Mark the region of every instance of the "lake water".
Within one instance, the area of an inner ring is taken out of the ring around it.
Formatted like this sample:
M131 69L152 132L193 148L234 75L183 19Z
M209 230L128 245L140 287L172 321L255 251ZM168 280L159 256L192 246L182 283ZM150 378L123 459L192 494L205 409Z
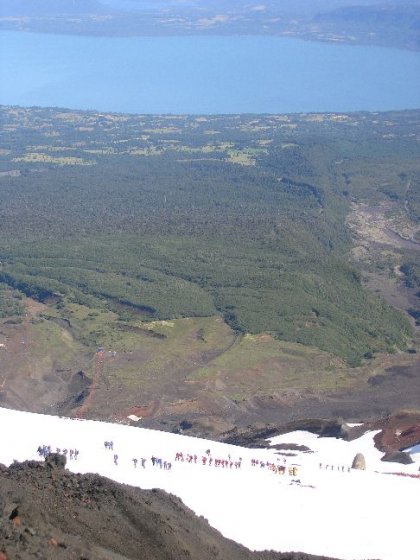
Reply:
M265 37L175 37L101 38L10 32L0 32L0 104L51 106L140 113L262 113L408 109L420 107L420 53L369 46L352 46L310 42L289 38Z

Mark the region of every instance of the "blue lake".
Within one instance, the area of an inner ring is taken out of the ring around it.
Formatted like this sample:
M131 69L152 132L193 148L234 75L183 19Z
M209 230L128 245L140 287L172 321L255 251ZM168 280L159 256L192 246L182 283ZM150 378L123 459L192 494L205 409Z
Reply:
M339 45L273 37L202 37L102 38L10 32L0 32L0 103L28 106L53 106L139 113L241 113L313 112L367 110L371 111L420 108L420 53L376 47Z

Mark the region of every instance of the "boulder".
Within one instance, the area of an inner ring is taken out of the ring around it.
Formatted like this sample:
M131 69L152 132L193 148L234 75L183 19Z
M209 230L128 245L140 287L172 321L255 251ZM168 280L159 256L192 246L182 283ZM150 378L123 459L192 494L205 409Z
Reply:
M361 470L366 470L366 463L364 455L361 453L357 453L353 460L352 467L352 469Z

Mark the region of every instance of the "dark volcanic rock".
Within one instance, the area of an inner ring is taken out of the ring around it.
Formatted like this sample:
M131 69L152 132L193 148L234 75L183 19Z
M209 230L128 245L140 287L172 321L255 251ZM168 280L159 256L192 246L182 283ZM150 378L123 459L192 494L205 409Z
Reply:
M309 453L313 453L313 451L308 447L304 445L297 444L291 443L284 443L280 444L272 445L271 448L274 449L281 451L282 450L299 451Z
M407 453L400 451L396 451L392 452L389 452L384 455L381 459L381 461L388 462L394 462L406 465L407 464L412 464L413 462L411 456Z
M380 450L386 453L393 451L398 451L420 444L420 413L412 413L403 411L399 413L371 423L370 428L374 430L380 429L381 431L375 435L374 439L376 447Z
M24 463L15 463L8 469L0 469L0 558L26 560L35 558L61 560L75 559L104 560L178 560L185 558L192 560L297 560L329 560L324 557L295 553L252 552L240 545L223 537L219 532L211 528L205 519L197 516L183 504L181 500L160 490L147 491L118 484L97 475L74 475L64 469L60 456L52 455L43 463L32 461Z
M225 443L253 448L266 448L271 447L267 439L272 438L278 435L300 430L307 431L318 435L321 437L328 437L341 438L346 440L350 440L361 436L367 429L363 427L353 427L349 426L341 420L315 419L307 419L290 422L280 425L267 425L262 428L255 428L250 426L246 429L241 429L235 428L221 435L219 439Z
M67 460L65 456L57 453L51 453L46 456L45 461L47 466L51 468L53 468L64 469L66 465Z

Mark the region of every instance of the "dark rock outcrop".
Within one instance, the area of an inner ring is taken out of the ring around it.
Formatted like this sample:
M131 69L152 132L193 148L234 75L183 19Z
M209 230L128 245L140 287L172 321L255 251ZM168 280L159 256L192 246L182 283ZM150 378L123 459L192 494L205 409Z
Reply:
M403 464L405 465L414 463L411 457L408 453L407 453L400 451L396 451L392 452L389 452L384 455L381 459L381 461L388 462L393 462Z
M56 453L51 453L46 456L45 461L47 466L51 468L64 469L65 469L66 463L67 461L66 456Z

